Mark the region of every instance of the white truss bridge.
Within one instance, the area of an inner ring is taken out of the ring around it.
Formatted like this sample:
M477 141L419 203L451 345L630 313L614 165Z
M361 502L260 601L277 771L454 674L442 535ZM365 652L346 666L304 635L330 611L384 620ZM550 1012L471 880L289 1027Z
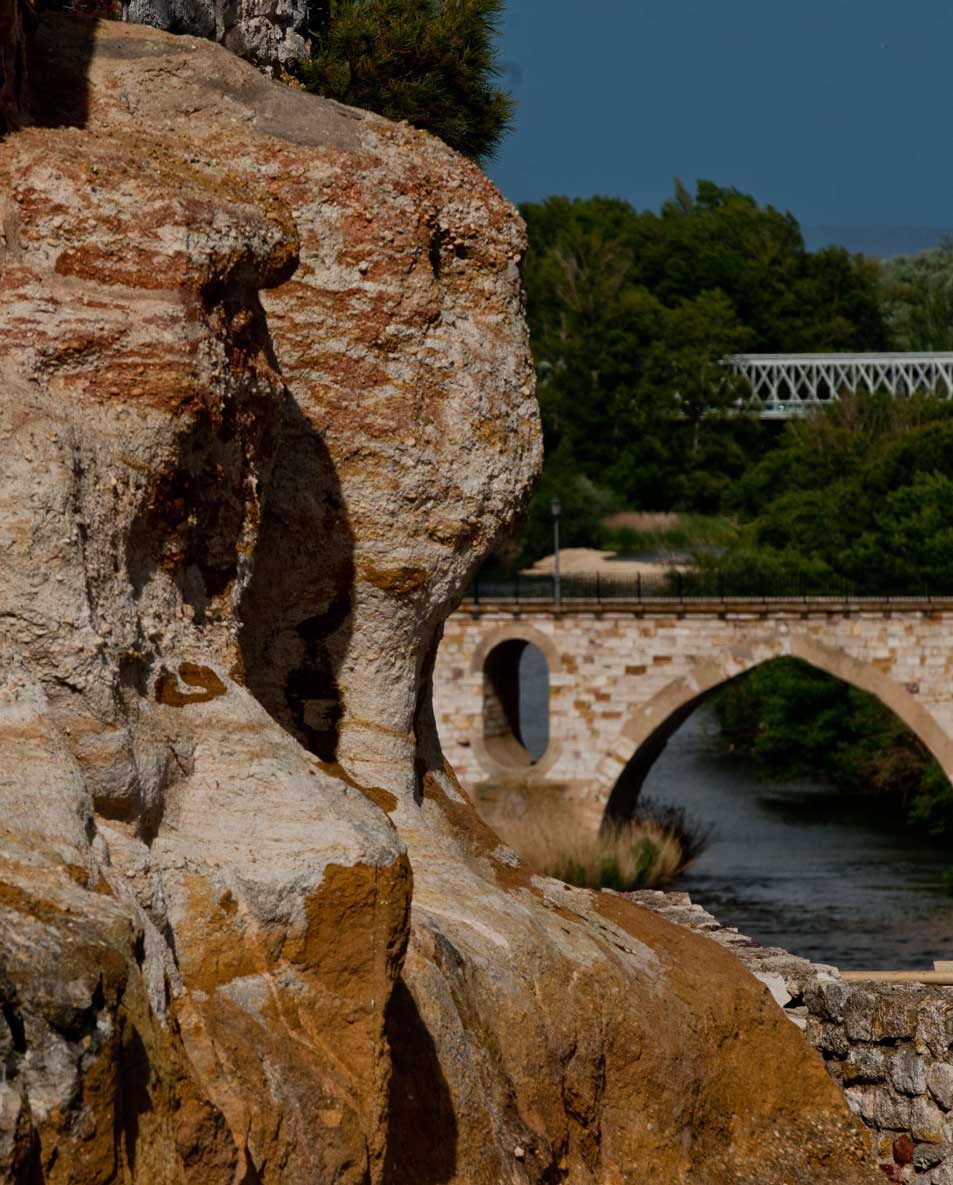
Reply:
M907 397L916 393L933 393L953 399L953 352L925 352L921 353L743 354L726 356L722 362L751 383L753 409L764 419L788 419L838 399L846 392L885 392L898 397Z

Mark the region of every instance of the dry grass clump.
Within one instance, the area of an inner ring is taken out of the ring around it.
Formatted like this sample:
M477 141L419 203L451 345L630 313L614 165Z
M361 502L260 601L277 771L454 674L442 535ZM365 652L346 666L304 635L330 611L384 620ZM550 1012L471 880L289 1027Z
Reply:
M551 810L535 810L518 817L497 817L492 821L504 842L514 849L525 864L540 873L579 887L610 888L621 891L665 885L681 872L690 858L674 827L648 816L610 825L597 832L587 831L570 813Z

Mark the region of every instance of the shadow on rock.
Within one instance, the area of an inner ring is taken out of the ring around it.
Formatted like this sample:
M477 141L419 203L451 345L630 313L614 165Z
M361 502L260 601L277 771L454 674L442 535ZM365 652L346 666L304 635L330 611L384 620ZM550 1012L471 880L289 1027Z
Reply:
M35 11L29 0L0 0L0 139L6 131L15 129L22 123L29 105L28 84L29 80L28 63L28 49L35 22Z
M46 127L86 127L89 114L89 94L88 73L94 50L98 18L46 11L40 23L30 49L28 69L30 114L33 123Z
M149 1085L153 1074L147 1050L137 1029L133 1027L124 1037L121 1050L119 1068L121 1082L120 1103L118 1118L118 1127L121 1134L130 1171L135 1171L141 1117L153 1108Z
M434 1042L421 1017L412 995L402 979L395 985L386 1016L386 1032L391 1050L393 1069L390 1088L387 1154L382 1185L443 1185L456 1176L458 1130L451 1094L438 1059Z
M354 539L334 463L321 436L291 396L284 409L275 464L265 502L253 574L241 607L243 626L240 641L247 686L272 717L320 759L332 763L336 758L339 725L343 710L337 676L348 649L353 627Z

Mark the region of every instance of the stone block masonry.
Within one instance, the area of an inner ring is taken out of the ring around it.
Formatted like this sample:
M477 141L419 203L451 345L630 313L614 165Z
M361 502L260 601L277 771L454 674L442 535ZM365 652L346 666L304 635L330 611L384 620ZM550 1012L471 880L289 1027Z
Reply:
M862 601L849 602L648 602L620 605L468 604L448 619L434 676L434 700L443 749L464 783L480 797L480 786L508 785L514 792L549 791L564 797L595 827L608 809L624 814L635 800L645 775L675 729L714 689L763 663L782 656L797 657L879 698L924 742L950 777L953 772L953 603ZM536 762L519 745L519 720L509 719L513 744L501 744L498 718L489 729L485 704L498 701L488 683L518 679L518 643L535 645L544 653L549 669L549 748ZM498 658L510 655L509 670Z
M729 950L767 987L774 999L820 1054L830 1074L865 1127L871 1151L888 1180L913 1185L953 1185L953 987L844 981L836 968L815 964L779 949L762 947L732 928L725 927L686 894L645 891L623 895L668 920L703 934Z

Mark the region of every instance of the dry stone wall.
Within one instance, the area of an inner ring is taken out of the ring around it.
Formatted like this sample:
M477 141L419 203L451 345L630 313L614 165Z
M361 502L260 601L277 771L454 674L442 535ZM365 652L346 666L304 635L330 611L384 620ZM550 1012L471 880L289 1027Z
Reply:
M768 989L777 1003L823 1058L831 1077L842 1088L850 1108L864 1122L871 1152L888 1180L913 1185L951 1185L953 1181L953 987L845 981L834 967L813 964L782 950L762 947L732 928L724 927L686 894L649 891L626 895L669 920L703 934L730 950Z

